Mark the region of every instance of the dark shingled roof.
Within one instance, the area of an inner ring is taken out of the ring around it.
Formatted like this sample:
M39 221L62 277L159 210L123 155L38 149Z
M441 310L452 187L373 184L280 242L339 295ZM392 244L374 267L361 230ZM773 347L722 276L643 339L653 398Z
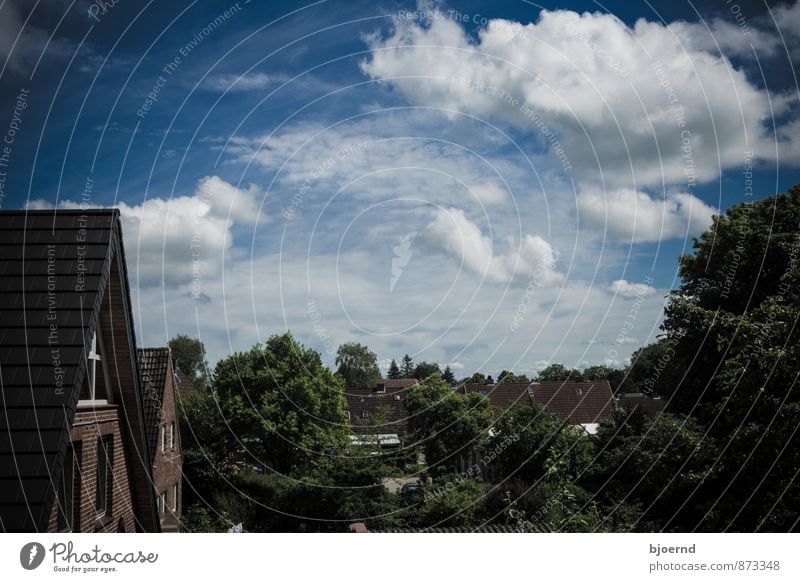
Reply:
M175 366L174 371L174 375L178 394L181 396L185 396L197 390L197 388L188 376L179 368Z
M86 361L111 272L123 280L122 317L131 345L135 346L118 210L4 211L0 212L0 531L46 531L56 488L61 479L62 467L81 386L86 372Z
M406 412L403 401L406 395L397 391L387 391L387 393L379 393L372 390L351 390L345 393L350 419L351 428L353 432L362 434L373 433L396 433L401 437L405 435L407 429L406 422ZM370 426L366 423L375 421L381 412L386 412L379 426ZM362 419L362 411L368 411L369 419Z
M155 455L158 440L160 424L160 413L163 403L165 386L171 353L168 347L162 348L143 348L137 350L137 358L139 370L140 383L143 395L145 425L148 445L151 455Z
M617 400L618 405L622 408L628 411L638 410L647 415L656 415L660 413L664 410L666 403L665 399L657 398L653 398L641 393L630 393L626 394L620 394Z
M466 384L459 386L456 390L464 394L485 392L495 410L505 410L515 405L530 403L529 388L533 390L533 401L575 424L585 424L598 423L611 416L614 404L612 391L607 380L578 382L570 381L555 381L526 383L476 384Z

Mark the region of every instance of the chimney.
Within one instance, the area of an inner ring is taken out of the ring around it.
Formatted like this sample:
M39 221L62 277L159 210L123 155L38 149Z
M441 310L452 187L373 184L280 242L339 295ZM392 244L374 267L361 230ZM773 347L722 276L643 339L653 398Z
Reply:
M486 384L488 385L490 384L494 384L494 381L491 375L489 375L486 380Z

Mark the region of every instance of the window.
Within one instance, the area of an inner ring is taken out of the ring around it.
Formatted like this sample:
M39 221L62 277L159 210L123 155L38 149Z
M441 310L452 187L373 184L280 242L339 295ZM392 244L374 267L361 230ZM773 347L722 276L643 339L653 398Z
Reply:
M165 500L166 494L167 493L163 492L159 495L157 503L158 507L158 513L162 515L165 511Z
M534 395L534 388L532 384L527 387L527 394L531 397L535 396Z
M166 449L166 427L162 425L160 428L161 444L161 450L162 454L165 453Z
M581 396L583 393L582 388L576 388L575 393L576 391L576 395Z
M177 497L178 493L177 488L177 484L173 484L172 486L171 495L171 508L172 512L176 512L177 510Z
M110 469L112 465L113 443L113 436L108 435L98 439L97 463L96 488L96 504L95 502L96 513L98 517L105 515L108 509L108 497L109 490L108 486Z
M169 446L170 450L175 448L174 439L174 431L175 425L174 427L175 422L171 422L169 428Z
M386 387L384 383L378 383L377 385L376 392L381 393L385 393L386 391Z
M349 410L347 411L346 412L346 416L349 421L351 418L351 414Z
M488 396L488 390L480 389L479 392L481 396Z
M69 444L65 455L61 482L58 489L58 501L59 509L57 519L57 527L60 532L65 532L72 531L74 526L74 511L73 507L74 495L75 453L72 444Z
M111 401L106 380L107 375L105 362L102 357L102 335L98 324L98 328L92 338L90 350L87 356L87 363L86 376L81 391L79 399L85 401Z
M368 419L369 417L369 412L366 410L362 410L361 414L361 418L364 419Z

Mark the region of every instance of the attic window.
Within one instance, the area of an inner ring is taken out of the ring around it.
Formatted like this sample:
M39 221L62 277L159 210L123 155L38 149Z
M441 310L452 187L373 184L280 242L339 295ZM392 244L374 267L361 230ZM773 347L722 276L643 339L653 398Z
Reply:
M362 410L361 414L361 418L364 419L368 419L369 417L369 411L367 410Z
M533 397L534 395L534 388L532 384L527 387L527 392L528 396Z
M87 356L87 365L85 382L82 387L79 400L87 402L100 403L111 402L110 394L108 389L106 364L103 358L104 351L102 334L98 321L98 327L93 336L89 352Z
M350 420L351 418L351 414L349 410L345 412L347 413L346 414L347 420Z
M583 393L582 388L579 387L575 389L575 391L577 396L581 396Z
M488 390L481 389L479 392L481 396L488 396Z
M376 392L381 393L385 393L386 391L386 387L384 383L378 383L376 388Z

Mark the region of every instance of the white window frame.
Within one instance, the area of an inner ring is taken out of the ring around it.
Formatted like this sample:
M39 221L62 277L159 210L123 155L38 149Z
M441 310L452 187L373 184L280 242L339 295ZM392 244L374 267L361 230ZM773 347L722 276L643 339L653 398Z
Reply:
M89 353L87 356L87 366L85 380L88 384L89 399L80 399L77 405L81 406L90 405L94 406L108 404L113 402L111 395L110 385L108 380L109 376L105 359L98 351L97 345L104 346L101 328L99 323L93 335ZM100 362L99 371L103 376L106 394L102 394L103 398L98 398L96 391L96 381L98 370L97 362Z
M174 433L175 423L171 422L169 426L169 447L171 451L175 448Z
M171 511L176 513L177 509L177 484L173 484L171 489L172 497Z
M161 450L162 454L165 454L166 450L166 429L165 425L161 425L160 427L161 445Z
M158 510L159 514L163 514L165 513L166 505L166 492L163 492L159 494L158 499Z

